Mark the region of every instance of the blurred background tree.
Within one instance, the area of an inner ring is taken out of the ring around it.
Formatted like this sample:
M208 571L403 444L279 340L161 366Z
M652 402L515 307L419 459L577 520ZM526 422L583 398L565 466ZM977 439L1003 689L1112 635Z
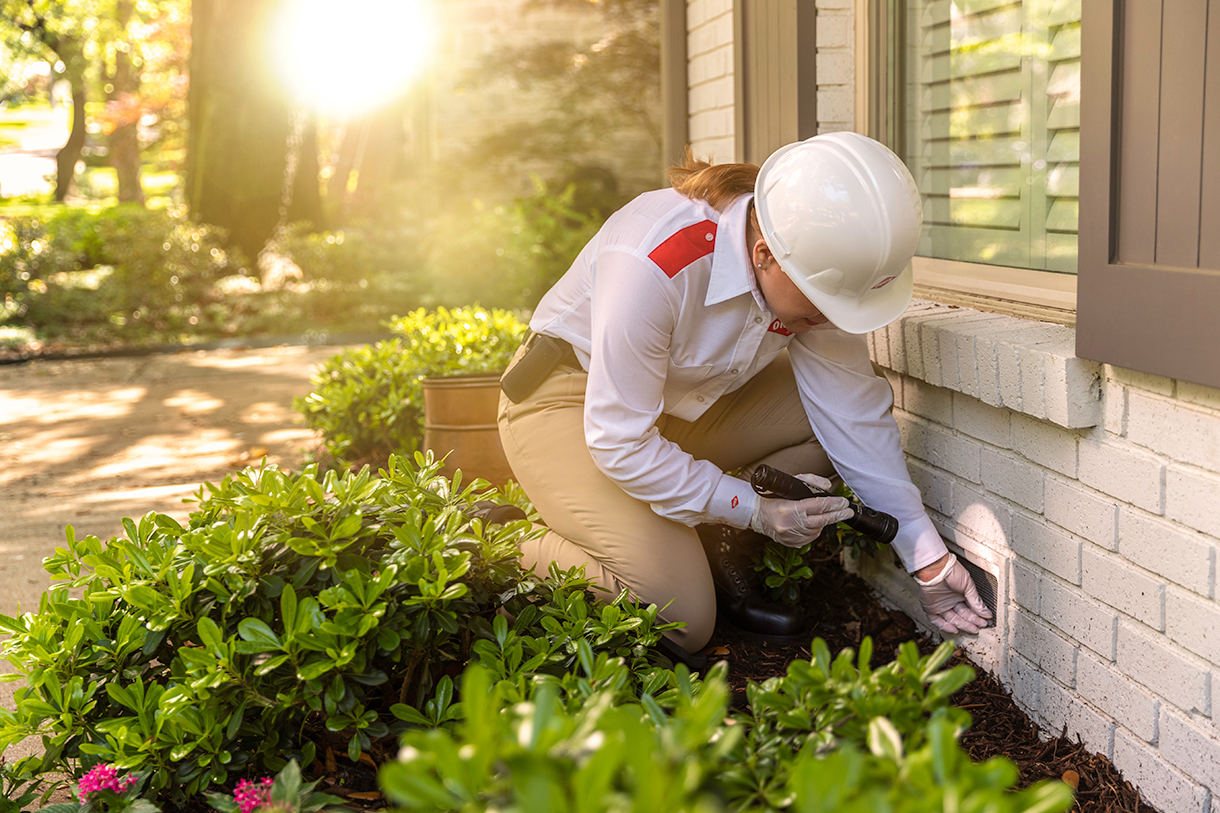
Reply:
M610 213L639 192L662 185L657 0L279 0L0 0L0 42L8 59L42 61L46 81L25 87L14 101L40 94L71 99L70 129L58 150L54 200L89 210L59 217L34 198L0 199L0 331L16 323L45 332L51 319L71 324L72 335L118 341L140 328L232 335L317 324L376 326L392 314L435 305L531 309ZM134 301L108 288L137 284L157 267L156 252L206 245L211 258L179 256L155 304L108 312L109 303ZM116 251L99 244L99 235L123 234L136 222L148 246L125 240ZM109 204L145 205L168 215L136 220ZM0 114L0 129L17 127L15 106ZM70 120L53 105L42 119ZM192 238L194 224L205 227L206 241Z

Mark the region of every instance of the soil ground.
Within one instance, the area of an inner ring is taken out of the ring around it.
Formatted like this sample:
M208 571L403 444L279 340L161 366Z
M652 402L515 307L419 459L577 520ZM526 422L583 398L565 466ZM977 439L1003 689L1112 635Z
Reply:
M302 452L316 441L291 408L292 398L309 393L312 370L340 348L278 347L264 350L236 349L124 358L37 362L0 366L0 580L7 588L0 597L0 613L11 615L37 608L39 596L50 584L40 561L63 543L66 526L105 538L122 532L121 519L156 511L184 519L193 507L183 502L205 483L262 459L291 468L300 464ZM976 722L962 742L975 760L1005 754L1019 766L1023 783L1062 776L1069 770L1080 774L1077 810L1089 813L1154 813L1106 759L1061 736L1043 739L997 681L976 668L980 675L954 699ZM831 562L814 564L816 575L803 603L816 622L812 635L825 639L833 653L872 637L878 664L893 658L901 641L917 640L925 653L935 646L907 616L880 605L865 583ZM730 663L730 680L741 703L746 683L782 674L791 660L810 657L808 647L753 643L722 623L708 649ZM366 769L356 764L341 785L362 791L376 787ZM0 703L10 705L15 683L0 683ZM12 760L32 751L18 747L5 756ZM12 671L1 660L0 671Z

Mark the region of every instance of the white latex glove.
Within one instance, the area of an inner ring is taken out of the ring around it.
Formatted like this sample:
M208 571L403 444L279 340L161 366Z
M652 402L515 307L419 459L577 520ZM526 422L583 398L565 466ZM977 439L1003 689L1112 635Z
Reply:
M987 625L992 615L980 598L969 572L958 561L955 555L949 553L949 560L939 574L930 581L925 582L916 577L922 608L931 623L947 635L961 632L976 633Z
M850 519L854 513L845 497L827 496L795 501L762 497L758 498L750 523L751 529L789 547L800 547L816 539L826 526ZM833 487L829 480L810 474L801 474L796 477L822 491L828 491Z

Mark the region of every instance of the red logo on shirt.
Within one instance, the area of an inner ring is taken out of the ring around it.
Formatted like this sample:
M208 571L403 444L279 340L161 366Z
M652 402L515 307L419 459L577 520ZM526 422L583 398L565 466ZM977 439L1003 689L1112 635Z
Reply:
M768 332L775 333L784 336L794 335L789 330L785 328L781 320L777 319L772 322L768 328Z
M732 508L736 508L739 504L739 500L737 496L734 496L731 501L731 506Z
M682 229L672 235L659 245L647 256L671 279L689 265L714 251L717 225L708 219Z

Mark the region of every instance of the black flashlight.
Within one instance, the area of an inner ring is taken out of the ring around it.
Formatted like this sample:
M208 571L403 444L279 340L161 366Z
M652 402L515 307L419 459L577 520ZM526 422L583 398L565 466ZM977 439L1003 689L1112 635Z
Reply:
M754 470L751 480L752 488L762 496L790 500L799 500L822 496L835 496L819 489L787 473L762 463ZM849 502L849 507L854 513L846 522L850 527L882 544L890 544L898 531L899 524L895 517L862 504Z

